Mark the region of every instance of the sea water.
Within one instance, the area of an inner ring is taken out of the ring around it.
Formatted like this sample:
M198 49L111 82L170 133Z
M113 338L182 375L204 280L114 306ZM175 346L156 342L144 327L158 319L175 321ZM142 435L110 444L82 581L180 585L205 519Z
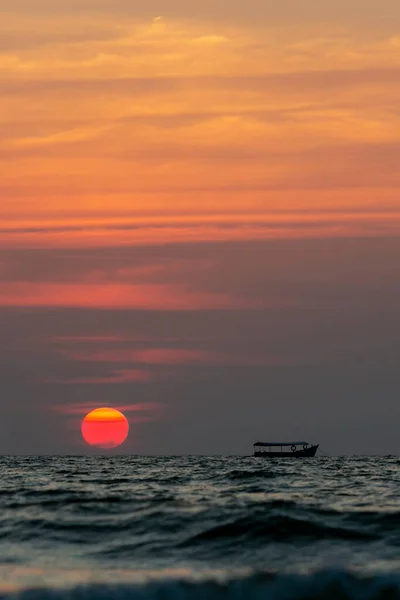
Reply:
M329 598L333 600L400 599L400 459L396 457L346 457L303 459L266 459L250 457L5 457L1 458L0 515L0 597L96 600L120 598L170 600L259 599L288 600Z

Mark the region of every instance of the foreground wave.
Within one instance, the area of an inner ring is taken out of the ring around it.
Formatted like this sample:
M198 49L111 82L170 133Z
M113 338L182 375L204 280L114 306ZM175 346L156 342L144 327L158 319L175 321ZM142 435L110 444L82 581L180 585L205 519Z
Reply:
M400 575L375 575L363 576L343 571L324 571L308 575L282 575L261 572L246 576L227 579L221 576L198 581L193 578L169 578L162 580L157 579L143 583L111 585L101 584L81 586L67 589L30 589L17 592L1 594L0 598L7 600L44 600L48 599L57 600L119 600L266 600L400 600Z
M347 457L267 461L250 457L115 457L0 457L2 480L0 495L0 556L2 563L14 567L3 572L12 589L25 589L49 585L58 589L66 583L70 586L86 583L122 583L126 578L99 579L98 574L106 571L136 573L140 570L193 569L195 573L216 568L226 573L243 569L261 573L265 569L279 573L308 573L337 568L359 573L377 572L400 573L400 514L398 492L400 485L400 459L395 457ZM65 575L65 570L80 573L83 568L91 574L88 580ZM43 575L34 579L30 569L38 569ZM60 578L54 579L53 569L60 570ZM239 582L231 588L253 583Z

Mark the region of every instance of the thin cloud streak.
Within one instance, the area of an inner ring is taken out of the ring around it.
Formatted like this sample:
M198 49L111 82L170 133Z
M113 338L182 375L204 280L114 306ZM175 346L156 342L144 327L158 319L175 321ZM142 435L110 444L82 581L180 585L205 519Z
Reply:
M136 369L117 369L108 375L101 377L84 377L65 379L47 379L42 381L42 383L68 385L106 385L123 384L136 382L141 383L146 383L150 381L151 377L149 373L145 371Z
M106 364L119 363L132 363L140 365L173 367L200 366L282 366L292 364L299 364L303 361L300 356L296 358L259 354L252 352L245 355L237 352L218 352L187 348L148 348L139 350L131 349L101 350L92 352L66 351L61 353L69 358L79 362L102 363Z
M92 410L100 407L107 406L103 403L85 402L84 403L59 405L53 408L56 412L68 415L85 415ZM112 407L122 412L134 413L139 412L148 412L157 411L163 408L161 404L153 402L149 402L147 403L139 403L125 404L112 406Z
M400 232L400 211L389 208L381 210L355 210L351 209L347 212L328 211L324 213L308 211L301 214L255 214L211 216L206 219L201 216L183 219L176 217L176 222L161 216L146 220L141 219L132 221L129 217L118 222L104 218L102 222L93 224L83 222L79 225L68 225L65 220L59 219L52 224L16 226L13 222L0 230L0 248L67 248L137 246L195 243L280 239L353 237L366 236L378 237L395 235Z
M170 91L196 90L209 86L217 89L230 91L237 90L239 85L250 91L271 91L271 87L278 90L298 91L299 86L305 86L308 94L310 87L327 95L332 92L332 88L349 87L387 83L393 85L395 89L400 89L400 67L394 68L338 69L326 71L312 71L232 76L210 76L184 77L174 76L115 78L98 80L88 79L76 79L70 80L64 79L23 81L5 80L2 89L3 95L26 94L42 94L48 92L61 92L72 91L76 93L81 93L97 95L101 92L107 95L163 93Z
M133 309L171 311L177 310L188 311L215 309L257 308L258 304L254 301L231 298L224 294L204 291L194 292L187 291L183 287L168 285L128 285L108 283L96 284L72 283L68 284L48 283L22 283L0 284L0 306L7 307L88 307L100 309Z

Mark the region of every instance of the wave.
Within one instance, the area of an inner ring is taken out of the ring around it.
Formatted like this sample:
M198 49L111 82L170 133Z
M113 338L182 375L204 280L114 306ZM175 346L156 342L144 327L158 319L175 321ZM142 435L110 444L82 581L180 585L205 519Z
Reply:
M238 549L237 544L245 544L252 548L262 548L266 542L287 542L298 544L323 541L344 542L385 541L396 546L400 543L400 511L383 514L374 511L356 511L340 512L330 509L303 506L292 501L272 500L256 507L232 507L193 513L191 503L171 498L155 499L144 501L124 501L112 496L96 498L70 498L68 502L68 513L64 506L65 519L58 519L55 511L62 503L51 501L43 502L39 510L28 512L27 505L17 506L24 512L22 519L18 509L12 520L7 514L4 519L0 518L0 539L5 538L16 543L38 539L66 543L77 542L84 545L97 544L93 553L97 556L107 555L113 539L113 555L119 547L124 548L128 539L129 545L141 542L143 537L153 543L156 539L165 552L182 549L196 553L204 550Z
M378 536L361 529L339 526L339 524L331 525L305 518L296 518L286 515L271 515L267 519L243 517L224 524L211 527L193 536L182 543L183 547L208 541L217 542L222 539L240 539L247 542L260 540L265 541L287 541L299 538L311 538L315 540L333 539L374 541Z
M235 469L225 474L225 477L230 480L237 481L258 478L268 479L277 478L279 475L267 469L243 470Z
M204 568L250 568L311 569L338 565L387 568L391 573L393 561L399 567L400 513L398 502L398 459L318 459L313 462L283 461L272 464L244 457L216 458L60 458L48 459L0 459L2 470L2 488L0 492L0 554L2 560L22 567L48 565L93 570L92 581L98 581L105 568L130 570L132 566L154 568L197 564ZM19 589L21 574L5 569L8 580ZM71 585L88 579L70 576L57 581ZM123 582L108 576L104 579L108 584ZM2 578L0 569L0 600Z
M156 600L238 600L400 600L400 574L391 574L359 575L343 571L325 571L306 575L275 574L266 572L260 572L245 576L227 578L221 575L205 578L157 578L142 583L112 584L93 584L64 589L45 588L37 589L26 589L21 591L1 594L1 600Z

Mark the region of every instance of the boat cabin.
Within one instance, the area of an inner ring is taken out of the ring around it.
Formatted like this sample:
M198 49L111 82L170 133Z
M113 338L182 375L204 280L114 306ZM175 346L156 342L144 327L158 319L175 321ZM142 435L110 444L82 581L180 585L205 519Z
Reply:
M310 457L314 456L318 448L318 445L311 445L307 442L303 441L296 441L292 442L256 442L254 445L254 456L259 457L273 458L278 457Z

